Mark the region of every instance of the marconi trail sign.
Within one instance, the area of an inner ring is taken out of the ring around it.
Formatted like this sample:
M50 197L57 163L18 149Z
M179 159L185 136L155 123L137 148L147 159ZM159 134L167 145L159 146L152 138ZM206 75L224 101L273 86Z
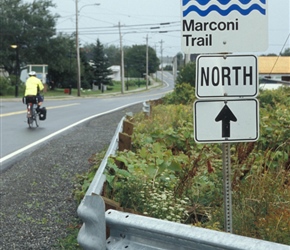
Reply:
M267 0L181 0L181 11L182 49L185 54L200 53L226 53L237 52L264 51L268 48L268 21Z

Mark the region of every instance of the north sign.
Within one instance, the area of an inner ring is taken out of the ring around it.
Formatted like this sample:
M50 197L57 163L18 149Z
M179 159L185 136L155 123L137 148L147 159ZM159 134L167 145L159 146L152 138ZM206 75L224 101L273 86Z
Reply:
M199 100L194 103L194 138L197 143L222 143L256 141L259 137L259 102L254 98L250 99L224 100Z
M196 94L197 98L218 98L222 97L225 98L256 97L258 94L258 74L257 57L253 55L223 55L220 54L216 55L199 55L196 61Z
M181 15L182 47L184 54L203 53L245 52L264 51L268 48L268 11L267 0L181 0Z

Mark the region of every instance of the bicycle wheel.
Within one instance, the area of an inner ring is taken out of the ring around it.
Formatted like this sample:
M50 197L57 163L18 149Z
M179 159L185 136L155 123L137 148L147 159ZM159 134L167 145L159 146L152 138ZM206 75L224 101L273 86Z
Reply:
M27 121L29 128L32 128L33 127L33 123L35 122L35 126L38 127L38 115L33 104L30 104L29 112L30 111L29 113L28 111L27 117Z
M27 121L29 128L31 128L33 123L32 109L32 105L31 104L27 104Z
M31 117L27 117L27 122L30 129L33 125L33 118Z
M38 127L38 119L39 117L37 112L36 111L35 107L33 107L33 119L35 122L36 127Z

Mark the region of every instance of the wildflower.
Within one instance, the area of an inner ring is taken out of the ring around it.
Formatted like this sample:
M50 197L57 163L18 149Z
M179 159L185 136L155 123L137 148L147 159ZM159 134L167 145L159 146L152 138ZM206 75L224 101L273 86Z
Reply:
M165 193L164 192L161 196L162 201L163 200L166 200L167 197Z

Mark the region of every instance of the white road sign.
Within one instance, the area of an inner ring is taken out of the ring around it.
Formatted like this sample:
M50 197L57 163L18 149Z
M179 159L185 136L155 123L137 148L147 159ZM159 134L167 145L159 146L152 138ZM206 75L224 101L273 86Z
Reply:
M238 97L256 97L258 94L258 76L257 57L254 55L220 55L200 55L196 61L196 94L197 98L210 98L214 97L216 98L221 97L225 98Z
M194 103L194 137L196 142L203 143L222 143L237 142L254 141L258 140L259 134L259 102L254 98L252 99L222 100L199 100Z
M268 48L268 11L267 0L181 0L181 15L182 47L184 54L201 53L243 52L264 51Z

